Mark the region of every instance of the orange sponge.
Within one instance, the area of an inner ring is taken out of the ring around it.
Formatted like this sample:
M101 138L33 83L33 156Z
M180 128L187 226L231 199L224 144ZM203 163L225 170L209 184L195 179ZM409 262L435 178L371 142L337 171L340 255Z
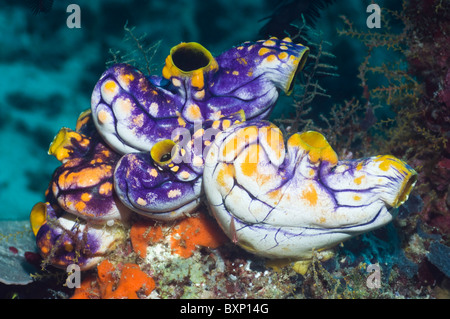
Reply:
M142 221L138 221L133 224L130 231L130 237L133 249L140 257L145 258L147 253L147 245L157 242L163 238L162 226L157 224L153 221L148 221L144 220Z
M148 221L144 220L135 222L131 228L130 235L133 249L140 257L145 258L147 254L147 247L163 239L165 234L169 234L170 241L170 245L172 252L184 258L192 256L194 250L199 246L207 247L215 249L221 245L227 240L226 236L217 224L210 218L206 214L200 214L182 219L174 224L158 224L153 221Z
M227 238L218 225L204 214L199 214L199 215L186 218L180 221L174 228L171 234L171 247L173 252L184 258L191 257L197 246L209 247L215 249L222 245L227 239Z
M100 297L100 290L97 281L96 276L92 275L90 275L84 279L81 283L80 287L75 289L75 292L71 299L99 299Z
M153 279L141 270L138 265L130 263L125 264L121 267L121 273L119 281L115 274L116 270L112 264L107 260L105 260L97 266L97 271L98 273L96 281L91 276L82 281L81 287L76 289L75 293L72 297L72 299L93 299L97 298L108 299L138 299L139 297L138 293L142 293L144 295L148 295L155 289L155 283Z

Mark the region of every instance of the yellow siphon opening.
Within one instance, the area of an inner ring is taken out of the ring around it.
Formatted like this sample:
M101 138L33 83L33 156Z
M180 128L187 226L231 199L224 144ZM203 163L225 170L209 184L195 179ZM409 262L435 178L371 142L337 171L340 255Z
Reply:
M172 150L176 143L169 139L167 139L156 143L152 148L150 152L151 157L155 163L156 163L161 166L167 165L167 164L171 163L172 159Z
M403 204L408 199L409 195L417 180L417 174L415 171L409 175L403 183L403 184L399 193L399 195L395 201L393 207L396 208Z
M314 131L308 131L302 133L298 135L297 140L298 146L309 152L309 157L311 162L315 163L319 161L327 161L334 165L337 163L338 159L337 155L331 147L326 139L321 133Z
M218 69L218 64L210 52L200 44L195 42L183 43L175 46L170 50L170 54L166 59L166 63L163 69L163 75L167 80L174 76L191 76L194 71L201 70L201 72L206 72L216 70Z
M31 228L35 236L36 236L39 230L46 220L47 208L45 203L40 202L36 204L35 204L32 209L30 215L30 220Z
M297 75L303 68L309 55L309 51L310 51L308 47L304 47L303 51L301 53L298 58L298 63L296 69L292 73L289 80L287 85L287 89L284 93L289 96L292 93L294 86L295 79Z

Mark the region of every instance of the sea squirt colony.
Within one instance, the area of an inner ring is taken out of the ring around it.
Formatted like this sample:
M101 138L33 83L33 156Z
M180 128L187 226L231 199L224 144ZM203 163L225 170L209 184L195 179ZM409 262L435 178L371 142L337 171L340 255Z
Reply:
M155 220L169 221L184 217L195 211L203 200L226 235L236 244L253 253L270 258L288 258L292 260L309 260L314 251L324 251L353 236L380 227L392 220L391 209L400 206L407 198L416 181L416 172L404 162L391 156L377 156L353 161L339 161L335 152L320 133L311 131L294 134L285 143L279 128L266 121L278 98L280 91L290 95L297 74L305 64L309 49L288 39L270 38L237 46L215 57L199 43L182 43L172 48L160 76L147 76L128 64L117 64L105 71L93 90L90 110L83 112L78 119L76 129L62 128L50 146L49 152L63 164L55 170L46 193L45 202L36 204L31 211L30 218L37 245L43 258L56 267L64 268L75 262L82 269L92 268L126 238L132 212Z

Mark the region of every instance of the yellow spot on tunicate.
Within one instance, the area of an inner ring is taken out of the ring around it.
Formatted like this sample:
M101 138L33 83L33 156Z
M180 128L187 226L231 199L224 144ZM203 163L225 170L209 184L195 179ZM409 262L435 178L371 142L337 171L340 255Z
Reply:
M283 50L287 50L289 48L287 46L283 45L279 47L281 48L279 49ZM287 55L286 56L287 58Z
M284 152L284 141L282 133L278 128L272 125L271 124L266 131L267 132L266 139L267 143L278 160L279 160Z
M363 167L363 162L361 162L357 164L356 169L358 171L362 169Z
M121 110L124 114L124 115L128 115L127 116L131 114L132 106L131 100L127 98L125 99L120 99L117 101Z
M237 71L233 71L232 74L236 76L240 75L239 74L239 72Z
M282 60L286 59L288 56L289 55L285 52L281 52L278 56L279 59Z
M203 165L203 160L198 156L194 156L194 157L192 161L193 165L197 167L199 167Z
M144 114L142 113L137 116L133 118L133 123L138 127L142 127L144 124Z
M136 202L138 203L136 204L143 206L147 205L147 201L140 197L139 197Z
M203 71L201 70L197 70L199 71L194 71L193 74L191 81L192 85L193 86L197 88L202 89L204 86L204 78Z
M271 52L271 50L267 48L262 48L258 51L258 55L261 56L262 56L270 52Z
M298 57L297 57L293 55L292 54L289 58L289 60L292 64L294 66L298 65L299 61Z
M264 42L263 45L268 46L275 46L276 44L276 42L272 40L268 40Z
M240 50L241 50L245 47L242 46L240 46L235 49Z
M156 169L152 168L150 171L150 176L155 177L159 176L158 175L158 173Z
M227 186L226 179L232 178L235 176L235 172L234 165L232 164L224 164L218 173L217 178L217 182L221 187L226 188Z
M362 181L363 178L365 178L365 175L362 175L354 179L354 183L358 185L360 185Z
M217 120L213 122L212 127L212 128L217 129L218 129L220 125L220 121L217 121Z
M180 80L176 78L172 78L172 84L177 87L181 87L181 82Z
M88 167L80 171L74 172L69 172L67 171L60 175L58 181L60 188L65 189L70 189L74 185L81 188L93 186L100 183L101 179L110 177L112 174L111 166L106 165L102 164L102 165L95 167Z
M318 199L318 195L316 190L313 184L310 184L307 189L305 189L302 193L302 198L307 201L310 206L315 206L317 203Z
M130 73L131 74L126 74L120 75L120 80L127 86L128 86L130 82L134 80L134 75Z
M174 172L177 172L179 170L179 166L175 166L170 169Z
M192 121L199 120L202 118L201 110L200 109L198 105L194 104L190 104L187 108L187 112L186 114L188 119Z
M254 126L250 126L243 129L241 129L231 138L227 141L222 150L222 156L226 157L229 154L234 154L239 150L244 147L246 143L250 143L256 139L258 134L258 128Z
M248 151L245 159L243 163L241 163L241 168L242 172L244 175L249 177L258 173L258 169L259 155L260 148L259 144L253 144L248 147Z
M292 43L292 40L288 37L284 37L286 38L282 39L282 41Z
M90 195L92 194L87 193L83 193L81 196L81 200L86 202L90 200L92 196Z
M320 217L319 219L319 223L325 223L326 222L326 218L324 217Z
M75 204L75 208L78 212L82 212L85 209L86 205L84 202L80 201Z
M279 189L276 189L268 193L267 194L270 199L274 200L278 200L280 199L282 195L281 188L277 188Z
M104 182L106 183L101 184L99 189L99 193L102 195L107 196L111 194L113 187L112 183L108 182Z
M194 95L196 99L200 100L204 98L205 96L205 90L201 90L201 91L196 92Z
M205 130L202 128L198 130L193 134L193 138L195 139L196 138L202 137L204 134Z
M237 60L240 64L245 65L249 64L248 63L246 59L244 58L238 58Z
M272 55L267 56L266 61L269 62L273 62L276 58L276 56L272 54Z
M253 76L253 72L249 71L247 74L248 77L249 75L249 77Z
M204 140L204 145L207 146L209 146L211 143L211 141L207 140L205 142Z
M113 92L117 87L116 83L114 81L110 80L104 83L104 86L105 90L110 91L108 92Z
M115 95L118 89L118 87L115 81L109 80L103 84L103 93L108 95L111 96Z
M353 198L356 202L357 201L361 200L361 197L357 195L353 196Z
M408 174L409 169L405 166L407 164L393 156L389 155L385 155L383 156L379 156L373 161L376 162L380 162L379 167L382 171L387 171L392 167L398 170L400 173L405 175Z
M111 117L110 116L105 110L100 110L97 115L98 120L100 124L105 124L109 122L110 122Z
M183 127L185 127L186 123L184 119L180 116L179 116L177 120L179 125Z
M231 123L231 121L229 120L224 120L222 123L223 130L225 130L230 127Z
M182 171L180 174L180 177L183 179L188 179L190 177L190 173L186 171Z
M174 190L170 190L167 195L169 198L173 198L177 197L181 195L181 191L180 189L176 189Z

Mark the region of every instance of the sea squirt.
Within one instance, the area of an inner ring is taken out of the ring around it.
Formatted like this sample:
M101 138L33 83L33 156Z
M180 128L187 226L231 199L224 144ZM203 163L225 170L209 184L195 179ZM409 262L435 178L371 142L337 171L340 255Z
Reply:
M202 193L203 155L214 138L214 134L208 137L204 133L208 130L222 130L240 121L267 118L274 106L281 90L289 95L293 88L295 77L305 64L309 49L286 38L282 40L273 38L254 42L247 42L214 58L209 51L197 43L182 43L172 48L160 76L145 75L129 64L117 64L105 71L94 88L91 99L91 109L81 114L75 131L63 127L50 145L49 154L54 156L63 164L55 170L46 193L45 202L36 204L31 211L30 220L39 250L46 263L63 268L75 262L83 269L91 268L126 239L129 217L132 211L160 220L170 220L188 215L200 204ZM179 128L193 135L185 140L173 135ZM189 163L174 163L176 157L191 156ZM195 147L176 148L187 141L191 141ZM165 157L172 148L180 153Z
M211 212L225 233L238 245L255 254L274 259L309 260L315 251L324 254L332 247L354 236L380 227L390 222L393 218L392 210L405 202L417 179L417 173L404 162L392 156L377 156L355 160L339 161L335 152L322 134L312 131L294 134L288 139L286 147L279 128L267 121L253 121L235 125L219 134L210 148L206 160L203 176L204 189Z

